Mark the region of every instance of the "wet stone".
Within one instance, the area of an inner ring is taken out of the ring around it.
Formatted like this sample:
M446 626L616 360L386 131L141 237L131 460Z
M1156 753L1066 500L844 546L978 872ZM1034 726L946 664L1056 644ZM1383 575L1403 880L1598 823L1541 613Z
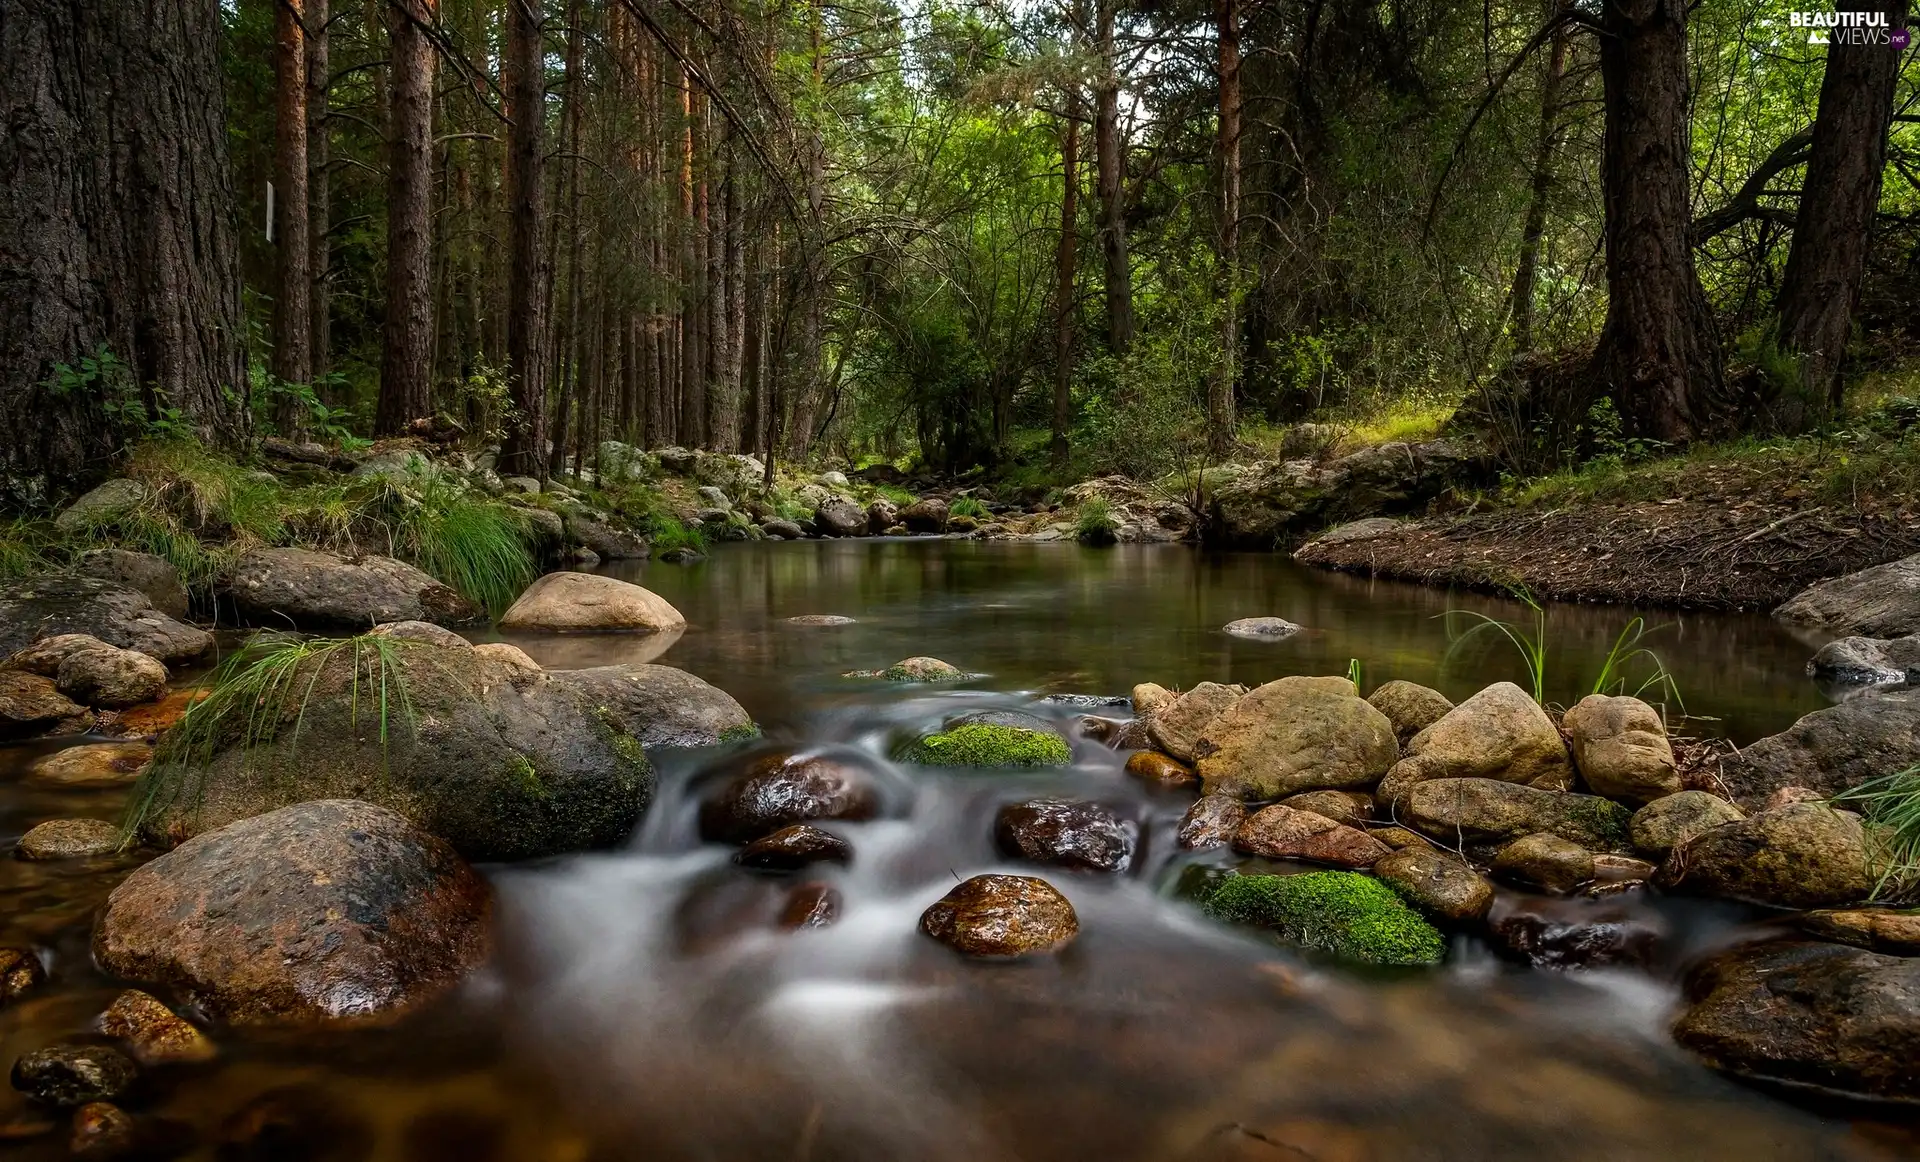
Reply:
M204 1061L216 1055L216 1049L201 1031L150 994L137 990L129 990L119 995L99 1019L98 1026L103 1034L125 1043L132 1056L143 1066Z
M794 824L752 841L735 856L736 862L752 868L782 871L794 870L815 862L831 862L846 863L851 859L852 849L846 840L822 829L806 824Z
M1486 915L1495 899L1492 885L1474 869L1454 855L1423 845L1396 850L1380 858L1372 867L1373 873L1421 911L1439 920L1455 923L1477 920Z
M9 1003L43 983L47 977L44 966L34 950L18 947L0 947L0 1004Z
M1231 843L1235 833L1246 817L1245 803L1237 796L1215 794L1203 796L1190 807L1181 820L1176 835L1176 841L1183 849L1200 850L1222 847Z
M94 857L111 854L118 850L121 837L118 825L103 820L79 818L47 820L31 828L16 845L15 855L22 860L46 861Z
M1799 927L1815 936L1889 955L1920 956L1920 910L1873 908L1814 910L1799 916L1796 921Z
M1572 842L1548 833L1535 833L1521 838L1502 848L1493 860L1492 869L1496 876L1506 881L1558 895L1570 893L1582 884L1594 878L1595 865L1592 853Z
M59 1107L74 1107L115 1097L132 1085L138 1074L138 1067L126 1054L107 1046L89 1045L62 1045L26 1053L16 1061L10 1074L13 1088L42 1104Z
M1260 616L1238 619L1223 627L1225 634L1238 638L1260 641L1278 641L1292 636L1302 630L1300 626L1275 616Z
M1070 902L1048 882L1035 877L989 874L975 876L959 885L925 911L920 920L921 931L966 955L978 957L1011 957L1051 951L1071 941L1078 931L1078 920Z
M1234 834L1233 845L1236 850L1249 854L1274 858L1291 858L1348 869L1367 868L1391 850L1361 830L1308 811L1297 810L1285 805L1273 805L1265 808L1244 820Z
M1120 819L1100 804L1052 799L1037 799L1001 807L996 820L996 839L1001 849L1011 856L1034 862L1082 870L1121 871L1128 866L1136 843L1138 826Z
M1125 767L1127 773L1151 785L1167 789L1182 789L1199 787L1199 777L1190 767L1167 755L1155 751L1141 750L1129 757Z
M1666 932L1660 918L1628 898L1559 900L1504 899L1489 918L1487 930L1494 945L1538 968L1567 969L1613 966L1650 967Z
M1318 790L1291 796L1282 801L1282 805L1298 810L1311 812L1350 826L1362 826L1371 818L1373 806L1372 797L1369 793L1332 790Z
M808 882L796 886L786 897L779 919L780 927L790 930L822 928L832 925L839 917L842 910L842 898L840 893L830 886L819 882Z
M21 670L0 670L0 737L21 737L84 728L87 712L84 707L61 694L51 678Z
M791 824L822 819L860 820L870 818L878 811L878 797L865 770L831 756L778 753L762 757L700 808L700 831L706 839L743 844Z
M795 615L785 619L787 624L804 627L836 627L854 624L856 619L848 616L824 614Z
M135 781L152 754L152 748L143 743L124 742L93 744L69 747L51 754L33 765L27 780L37 786L67 789L100 789L126 786Z
M354 1162L373 1153L375 1132L362 1118L333 1095L316 1086L299 1085L276 1088L258 1096L227 1118L218 1131L216 1157L225 1162Z
M74 1111L69 1138L69 1150L75 1157L88 1159L117 1158L132 1152L137 1145L137 1125L130 1114L109 1102L95 1101L81 1106Z

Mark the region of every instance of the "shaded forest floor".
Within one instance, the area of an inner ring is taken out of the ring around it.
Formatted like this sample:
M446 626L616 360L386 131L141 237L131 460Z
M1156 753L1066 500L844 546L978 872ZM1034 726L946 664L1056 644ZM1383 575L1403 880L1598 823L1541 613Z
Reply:
M1368 537L1311 540L1294 554L1302 562L1355 573L1482 590L1523 589L1539 598L1728 610L1769 609L1816 581L1920 552L1920 416L1897 404L1876 411L1845 431L1791 440L1743 441L1636 464L1607 461L1508 488L1498 498L1475 498L1467 512L1400 523Z

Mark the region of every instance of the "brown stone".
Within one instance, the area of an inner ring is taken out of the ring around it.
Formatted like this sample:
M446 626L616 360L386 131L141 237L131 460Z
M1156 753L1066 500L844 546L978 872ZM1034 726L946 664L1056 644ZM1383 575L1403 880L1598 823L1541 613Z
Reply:
M1266 683L1236 701L1205 728L1195 745L1196 767L1208 792L1236 793L1251 801L1262 801L1318 789L1359 789L1373 786L1396 760L1400 751L1388 718L1357 695L1351 681L1344 677L1291 676Z
M16 857L24 860L44 861L94 857L113 853L120 847L121 835L118 825L103 820L78 818L63 818L43 822L30 829L21 839L15 849Z
M831 833L807 824L793 824L754 840L735 855L736 862L746 866L770 870L794 870L814 862L849 862L853 850L845 840Z
M472 647L476 656L505 666L513 670L526 673L537 673L542 671L542 667L529 655L517 646L502 642L480 644Z
M1920 910L1899 910L1879 908L1819 910L1804 913L1796 921L1802 929L1820 938L1868 949L1883 954L1903 956L1920 956Z
M1653 863L1630 856L1607 853L1593 854L1594 878L1602 883L1612 883L1649 880L1657 870Z
M1004 806L997 813L995 835L1001 850L1015 858L1081 870L1118 871L1127 868L1137 840L1137 825L1120 819L1100 804L1052 799L1036 799Z
M118 709L156 700L164 695L169 674L163 663L143 653L102 644L71 653L61 661L55 680L59 691L81 705L109 709Z
M1399 743L1403 746L1422 730L1446 715L1455 705L1438 691L1409 681L1395 680L1383 684L1367 697L1367 701L1384 714L1392 725Z
M115 1097L131 1086L138 1076L138 1068L134 1062L116 1049L100 1045L57 1045L25 1054L15 1061L10 1077L13 1087L42 1105L67 1108Z
M197 836L135 871L112 892L94 935L94 956L104 970L121 978L164 984L202 1013L234 1025L391 1018L442 993L490 954L490 891L447 842L420 831L391 810L352 800L324 800L292 805Z
M828 927L836 921L842 909L842 896L836 889L818 881L798 884L787 896L779 920L781 927L792 930Z
M0 670L0 737L20 737L84 727L86 709L60 693L52 679L22 670Z
M867 771L844 760L824 755L798 755L788 752L764 756L702 805L700 812L700 831L705 838L732 843L745 843L794 823L825 819L859 820L871 818L878 809L878 797Z
M1148 733L1158 748L1182 761L1191 761L1196 757L1195 748L1203 732L1223 713L1243 696L1243 688L1204 681L1159 709L1151 717Z
M121 742L82 745L62 749L36 762L28 774L28 781L39 786L69 789L88 789L122 787L135 782L152 755L152 748L144 743Z
M1195 772L1189 767L1170 756L1155 751L1141 750L1129 757L1125 767L1126 772L1155 786L1170 789L1181 789L1198 786L1199 780Z
M1272 858L1292 858L1348 869L1368 868L1391 850L1362 831L1320 815L1282 805L1265 807L1244 820L1234 834L1233 847L1244 853Z
M1634 697L1593 694L1584 698L1564 714L1562 722L1576 768L1593 792L1633 804L1643 804L1683 790L1663 720L1656 709Z
M1282 801L1283 805L1299 810L1311 812L1350 826L1360 827L1370 820L1373 812L1372 796L1365 792L1353 792L1333 790L1319 790L1291 796Z
M37 639L5 660L7 668L22 670L49 678L56 676L63 661L68 657L83 650L103 647L108 644L90 634L80 633L63 633Z
M108 1102L96 1101L80 1106L73 1115L69 1140L69 1153L78 1158L118 1158L133 1152L138 1144L136 1122L127 1112Z
M501 629L558 632L666 632L684 628L685 617L663 598L639 586L602 575L566 571L547 574L534 582L498 621Z
M1204 850L1228 845L1246 817L1246 805L1237 795L1204 795L1184 814L1177 831L1176 840L1183 849Z
M34 950L18 947L0 947L0 1006L9 1003L43 983L46 978L45 968Z
M1458 857L1423 845L1399 849L1381 857L1373 866L1373 874L1390 885L1403 897L1422 911L1440 920L1458 924L1480 919L1486 915L1494 900L1494 888L1485 878Z
M1570 841L1549 833L1536 833L1518 839L1502 848L1493 861L1492 868L1495 875L1510 882L1555 894L1567 894L1594 877L1594 859L1591 852Z
M157 702L144 703L102 716L101 732L123 738L154 739L177 722L191 706L207 697L211 691L204 688L173 690Z
M1078 931L1078 920L1070 902L1047 881L1035 877L989 874L974 876L954 888L922 914L920 925L923 932L966 955L981 957L1011 957L1054 950L1071 941Z
M119 995L100 1017L97 1025L102 1033L125 1043L132 1056L143 1066L204 1061L216 1055L216 1048L194 1025L180 1017L156 998L140 990L129 990Z

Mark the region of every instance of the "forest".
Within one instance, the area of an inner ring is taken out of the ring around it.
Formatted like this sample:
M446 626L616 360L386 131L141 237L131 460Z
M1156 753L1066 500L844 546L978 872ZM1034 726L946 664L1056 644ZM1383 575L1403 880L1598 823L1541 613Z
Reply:
M1301 420L1404 439L1472 426L1514 475L1740 437L1816 432L1844 413L1848 388L1876 375L1896 395L1920 281L1920 89L1900 7L1798 13L1776 0L1324 4L1321 0L763 3L747 0L195 0L152 22L144 5L21 2L0 54L11 131L0 149L0 398L9 496L30 505L102 477L130 442L178 432L231 448L265 436L336 443L437 431L500 449L501 472L543 478L589 468L608 439L855 467L885 460L942 478L981 473L1032 485L1264 457Z

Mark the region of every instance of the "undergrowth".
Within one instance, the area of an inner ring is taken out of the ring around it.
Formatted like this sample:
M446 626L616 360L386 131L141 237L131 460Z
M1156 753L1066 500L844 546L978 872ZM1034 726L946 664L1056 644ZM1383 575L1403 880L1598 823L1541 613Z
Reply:
M648 531L653 553L656 557L677 549L686 549L702 553L707 551L707 542L703 530L697 526L686 523L667 513L655 513L648 522Z
M1106 498L1098 495L1089 498L1080 505L1075 520L1075 536L1079 541L1089 544L1111 544L1116 538L1118 523Z
M1910 899L1920 885L1920 766L1871 779L1834 797L1834 805L1858 811L1873 828L1879 873L1872 894L1873 899Z

